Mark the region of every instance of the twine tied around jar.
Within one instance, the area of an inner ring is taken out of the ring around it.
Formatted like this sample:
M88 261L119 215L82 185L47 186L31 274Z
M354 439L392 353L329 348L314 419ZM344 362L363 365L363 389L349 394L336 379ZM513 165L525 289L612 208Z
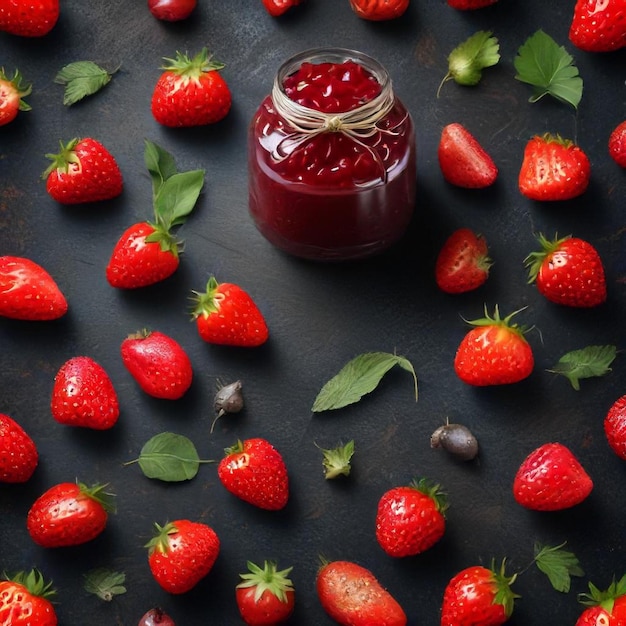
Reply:
M397 136L394 130L403 124L408 114L390 129L382 129L378 125L391 111L395 104L395 98L391 88L384 89L373 99L350 111L339 113L327 113L304 106L290 99L281 88L279 82L275 80L271 95L275 111L293 131L284 137L275 148L272 155L275 160L282 161L305 142L318 135L330 132L339 132L347 136L369 153L380 168L380 176L384 183L387 175L386 167L377 151L363 141L380 133Z

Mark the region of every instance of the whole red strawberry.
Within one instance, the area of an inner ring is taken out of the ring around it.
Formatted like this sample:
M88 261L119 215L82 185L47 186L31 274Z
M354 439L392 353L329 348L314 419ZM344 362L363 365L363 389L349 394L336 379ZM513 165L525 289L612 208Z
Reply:
M27 529L33 541L44 548L75 546L93 540L105 530L108 518L108 513L113 511L113 495L105 491L107 485L94 485L90 487L82 483L63 482L55 485L49 489L34 502L27 514Z
M459 228L450 235L441 249L437 258L435 268L435 277L438 288L447 293L454 294L467 292L478 288L486 282L492 262L488 255L488 247L485 238L468 228Z
M606 279L602 261L596 249L589 243L581 239L570 236L549 240L539 233L538 238L541 249L528 255L525 260L529 273L529 282L534 282L542 295L552 302L570 307L594 307L605 302L607 295Z
M68 305L67 300L52 277L42 266L27 258L11 256L0 256L0 316L14 319L36 321L44 321L58 319L67 313Z
M225 488L231 493L243 500L257 507L268 510L280 510L286 506L289 496L289 485L287 468L281 455L270 442L262 438L253 438L238 442L233 446L225 449L225 456L221 460L218 466L218 477Z
M95 202L115 198L121 194L123 186L122 174L112 154L98 141L92 138L74 139L66 144L60 142L60 153L45 155L53 162L43 174L46 184L47 191L53 199L62 204L68 205Z
M384 21L394 19L403 15L406 11L409 5L409 0L350 0L351 7L358 17L371 21Z
M442 605L441 626L498 626L508 621L513 612L516 595L510 587L516 579L516 575L506 577L504 561L499 570L482 566L471 566L462 570L451 579L445 588Z
M607 440L612 450L621 458L626 460L626 395L623 395L612 404L607 413L604 420L604 429Z
M226 82L219 72L225 65L212 59L205 47L193 57L178 52L175 59L165 58L166 64L162 67L164 71L156 83L152 96L151 105L152 114L157 122L167 127L188 127L211 124L222 120L229 112L232 102L232 95Z
M302 0L262 0L265 8L270 15L274 17L277 17L283 14L293 7L300 4Z
M522 463L516 474L513 484L513 494L516 501L525 508L538 511L555 511L570 508L580 503L587 498L593 488L592 480L573 453L565 445L558 443L548 443L542 445L529 454Z
M149 567L156 582L166 591L173 594L181 594L189 591L210 572L219 554L220 542L217 533L208 525L184 519L179 519L161 526L155 523L156 533L147 545Z
M378 504L376 520L376 537L380 546L389 556L396 557L412 556L423 552L437 543L445 533L445 511L447 507L446 499L439 485L432 485L424 479L414 481L408 486L395 487L384 493Z
M149 395L158 398L175 400L181 398L187 391L192 383L193 375L192 364L187 354L177 341L161 332L143 330L134 334L129 335L121 344L121 356L124 365L143 391Z
M576 622L575 626L624 626L626 622L626 575L616 582L615 578L606 590L601 590L589 582L589 593L579 594L579 601L586 606Z
M38 465L38 452L34 441L16 421L7 415L0 413L0 482L9 483L23 483L29 480Z
M346 626L405 626L407 622L406 614L394 597L385 589L371 571L364 567L350 561L336 561L323 564L316 578L316 589L320 603L328 615L339 624Z
M588 157L582 149L571 141L552 134L547 133L541 136L537 135L531 138L526 145L518 178L518 185L521 193L527 198L538 201L555 201L568 200L579 196L586 191L590 180L591 168Z
M51 582L47 582L39 570L33 569L28 572L22 571L10 577L6 576L0 582L0 623L7 626L56 626L58 621L54 606L51 601L56 592L53 588Z
M68 359L61 367L55 376L51 400L51 410L53 418L61 424L98 430L106 430L112 428L117 422L119 415L119 406L117 394L110 378L104 368L92 358L87 356L79 356Z
M588 52L610 52L626 46L626 2L622 0L577 0L574 11L569 31L569 39L577 47Z
M491 158L478 141L465 127L458 123L452 123L443 128L438 148L438 158L441 171L447 182L463 188L483 188L492 185L496 180L498 173L497 167Z
M292 569L291 567L278 571L276 563L265 561L263 568L251 562L247 561L248 572L240 575L241 581L236 587L235 595L238 608L243 621L249 626L273 626L285 622L293 613L295 602L295 592L291 581L288 576Z
M498 0L447 0L448 5L458 10L471 10L483 8L496 3Z
M256 347L265 343L269 335L269 331L263 315L249 294L240 287L232 283L218 283L215 277L211 277L208 282L204 293L194 292L196 303L192 314L196 321L197 329L201 338L208 343L245 347Z
M28 96L32 90L32 86L25 83L23 77L17 69L11 78L5 71L4 68L0 68L0 126L6 125L12 121L17 117L19 111L30 111L31 107L25 102L24 97Z
M504 318L500 317L497 305L493 317L489 316L485 308L485 317L468 322L474 327L465 335L458 348L454 360L454 370L462 381L475 386L484 386L516 383L528 377L534 368L534 358L532 350L524 336L525 328L511 323L511 319L520 311L515 311Z
M57 23L60 13L60 5L59 0L3 0L0 10L0 30L16 35L26 37L39 37L48 34Z
M608 146L609 153L612 159L621 167L626 168L626 120L617 125L611 133L609 137Z

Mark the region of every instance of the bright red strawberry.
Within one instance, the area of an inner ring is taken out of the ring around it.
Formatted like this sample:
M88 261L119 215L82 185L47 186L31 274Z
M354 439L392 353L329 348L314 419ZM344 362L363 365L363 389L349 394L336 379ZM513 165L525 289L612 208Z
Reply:
M17 117L19 111L30 111L31 107L27 104L23 98L29 95L32 90L32 86L25 83L23 78L17 69L11 78L5 71L4 68L0 68L0 126L6 125Z
M483 148L478 141L465 127L458 123L452 123L443 128L438 148L438 158L441 171L446 181L453 185L465 188L483 188L492 185L497 178L498 170L492 159Z
M574 11L569 31L569 39L577 47L588 52L610 52L626 46L626 0L577 0Z
M486 282L492 262L488 255L488 247L485 238L468 228L460 228L453 232L445 242L437 258L435 268L435 277L437 285L442 291L452 294L463 293L476 289Z
M276 563L265 561L262 569L254 563L247 561L248 572L240 575L241 581L236 588L236 602L243 621L249 626L273 626L285 622L293 613L295 602L295 592L291 580L287 577L293 568L278 570Z
M594 307L605 302L607 295L606 279L602 261L596 249L589 243L581 239L570 236L548 240L540 233L537 238L542 249L527 255L525 262L529 272L529 282L535 282L539 292L551 302L572 307Z
M39 37L48 34L57 23L60 13L59 0L3 0L0 10L0 30L16 35L26 37Z
M67 312L68 306L66 299L55 281L45 269L30 259L12 256L0 256L0 316L21 320L42 321L57 319L63 316Z
M164 21L174 22L186 19L191 15L197 4L197 0L148 0L148 8L152 15L157 19Z
M609 153L612 159L621 167L626 168L626 120L617 125L611 133L609 137L608 146Z
M414 556L425 551L437 543L445 533L445 511L447 507L446 498L438 485L431 485L424 479L412 482L409 486L395 487L384 493L378 504L376 520L376 537L380 546L389 556L396 557Z
M63 364L55 376L51 400L51 410L53 418L61 424L98 430L106 430L112 428L117 422L119 415L119 406L117 394L110 378L102 366L90 357L86 356L77 356L70 359Z
M409 0L350 0L351 7L358 17L366 20L375 21L384 21L394 19L403 15L406 11L409 5Z
M156 83L152 96L151 105L152 114L157 122L168 127L188 127L211 124L222 120L229 112L232 102L232 95L226 82L219 72L225 65L212 59L205 47L196 56L192 57L178 52L175 59L165 59L166 63L162 68L164 71Z
M149 395L158 398L175 400L181 398L187 391L192 383L193 375L192 364L186 352L177 341L161 332L143 330L134 334L129 335L121 344L121 355L124 365L143 391Z
M451 579L445 588L442 605L441 626L498 626L508 621L513 611L516 594L512 591L511 586L516 579L516 575L506 577L504 561L499 570L482 566L471 566L462 570Z
M607 440L612 450L621 458L626 460L626 395L623 395L615 401L609 409L604 420L604 429Z
M555 511L573 507L586 499L593 489L593 482L573 453L565 445L558 443L547 443L537 448L526 457L517 472L513 484L513 494L516 501L525 508L538 511Z
M51 487L34 502L27 515L27 530L34 542L45 548L76 546L93 540L105 530L108 518L108 513L113 511L113 495L105 491L107 485L96 485L89 487L82 483L63 482Z
M280 510L286 506L289 496L289 485L287 468L281 455L268 440L260 438L254 438L236 442L234 446L225 449L225 456L221 460L218 466L218 477L225 488L232 494L253 505L266 510Z
M193 312L199 335L204 341L214 344L247 347L255 347L264 344L268 339L269 331L263 315L248 293L238 286L232 283L218 283L215 278L211 276L204 293L194 292L196 303Z
M55 626L59 623L51 598L56 594L51 582L46 582L39 570L34 569L27 572L20 572L10 578L6 577L0 581L0 624L8 626Z
M496 3L498 0L447 0L448 5L458 10L471 10L483 8Z
M587 607L581 614L576 622L575 626L624 626L626 622L626 576L623 576L619 581L613 580L610 586L604 591L589 582L589 593L579 594L579 601Z
M4 414L0 414L0 482L9 483L23 483L29 480L38 465L38 453L35 443L22 427L12 418Z
M519 190L527 198L538 201L558 201L571 199L579 196L586 191L590 180L591 169L589 159L583 150L571 141L552 134L548 133L540 136L536 135L529 140L525 148L518 179Z
M323 565L317 574L316 589L320 603L328 615L339 624L346 626L405 626L407 622L406 614L394 597L385 589L371 571L355 563L347 561L334 561Z
M188 592L210 572L219 554L220 548L220 541L215 531L208 525L184 519L179 519L161 526L155 523L156 533L147 545L149 567L156 582L166 591L172 594L180 594Z
M46 155L52 162L42 176L46 181L46 190L55 201L67 205L96 202L115 198L121 194L123 187L123 181L121 172L112 154L97 140L90 138L80 139L76 138L65 144L60 142L60 153Z
M299 5L302 0L262 0L265 8L270 15L274 17L277 17L283 14L293 7Z
M534 368L534 358L532 350L524 336L525 328L511 323L511 318L520 311L515 311L504 318L500 317L497 305L493 317L488 315L485 308L485 317L468 322L474 327L465 335L458 348L454 360L454 369L459 378L470 385L485 386L515 383L527 378Z

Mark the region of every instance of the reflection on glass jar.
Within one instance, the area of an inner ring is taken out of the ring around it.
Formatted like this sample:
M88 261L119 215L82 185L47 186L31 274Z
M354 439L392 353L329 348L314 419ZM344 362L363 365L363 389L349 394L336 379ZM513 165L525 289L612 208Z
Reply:
M377 61L359 52L340 49L320 49L300 53L283 64L275 77L272 93L264 99L252 120L249 132L249 206L251 215L260 232L275 246L295 256L317 260L337 261L362 258L385 251L405 233L414 210L416 180L415 133L411 116L394 94L388 73Z

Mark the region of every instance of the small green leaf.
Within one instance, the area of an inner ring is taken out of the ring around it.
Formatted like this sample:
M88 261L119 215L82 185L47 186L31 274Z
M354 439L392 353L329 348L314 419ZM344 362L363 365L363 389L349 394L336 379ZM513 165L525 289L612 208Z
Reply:
M77 61L69 64L63 67L56 75L54 81L55 83L65 85L63 105L71 106L85 97L96 93L109 83L114 72L109 72L91 61Z
M84 589L89 593L96 595L101 599L108 602L112 600L114 596L124 594L127 590L124 584L126 577L125 573L121 572L117 572L106 568L99 568L89 571L85 576Z
M474 86L480 82L483 69L497 64L500 59L498 40L491 31L478 31L452 50L448 57L448 72L442 81L437 92L438 96L444 83L452 79L458 84L466 86Z
M573 388L578 391L580 387L579 379L605 376L611 370L611 365L617 354L616 346L612 345L593 345L564 354L553 368L546 371L565 376L570 382Z
M563 46L559 46L553 39L542 30L538 30L522 44L514 61L514 65L517 72L515 78L520 81L529 84L533 87L533 94L529 100L534 103L545 95L549 95L576 108L582 97L583 81L577 68L573 63L573 58Z
M564 550L565 542L557 546L543 546L539 544L535 544L534 551L534 560L539 570L547 576L554 589L560 592L566 593L570 590L571 576L582 577L584 573L577 558L574 553Z
M145 141L144 161L152 180L153 192L153 199L157 196L159 190L164 181L177 173L177 169L174 158L171 154L160 146L148 140Z
M381 352L371 352L359 355L350 361L332 378L321 389L313 404L312 411L317 412L345 407L350 404L358 402L363 396L373 391L378 385L385 374L392 368L397 365L409 372L413 375L416 400L417 398L417 378L413 366L406 358L393 354Z
M137 462L146 477L167 482L179 482L192 479L196 476L200 464L214 462L208 460L204 461L200 460L196 449L192 441L185 436L170 432L163 432L149 439L141 450L138 459L126 463L126 465Z
M154 200L155 213L163 225L169 230L169 227L181 225L194 208L204 183L204 170L194 170L175 174L164 180Z

